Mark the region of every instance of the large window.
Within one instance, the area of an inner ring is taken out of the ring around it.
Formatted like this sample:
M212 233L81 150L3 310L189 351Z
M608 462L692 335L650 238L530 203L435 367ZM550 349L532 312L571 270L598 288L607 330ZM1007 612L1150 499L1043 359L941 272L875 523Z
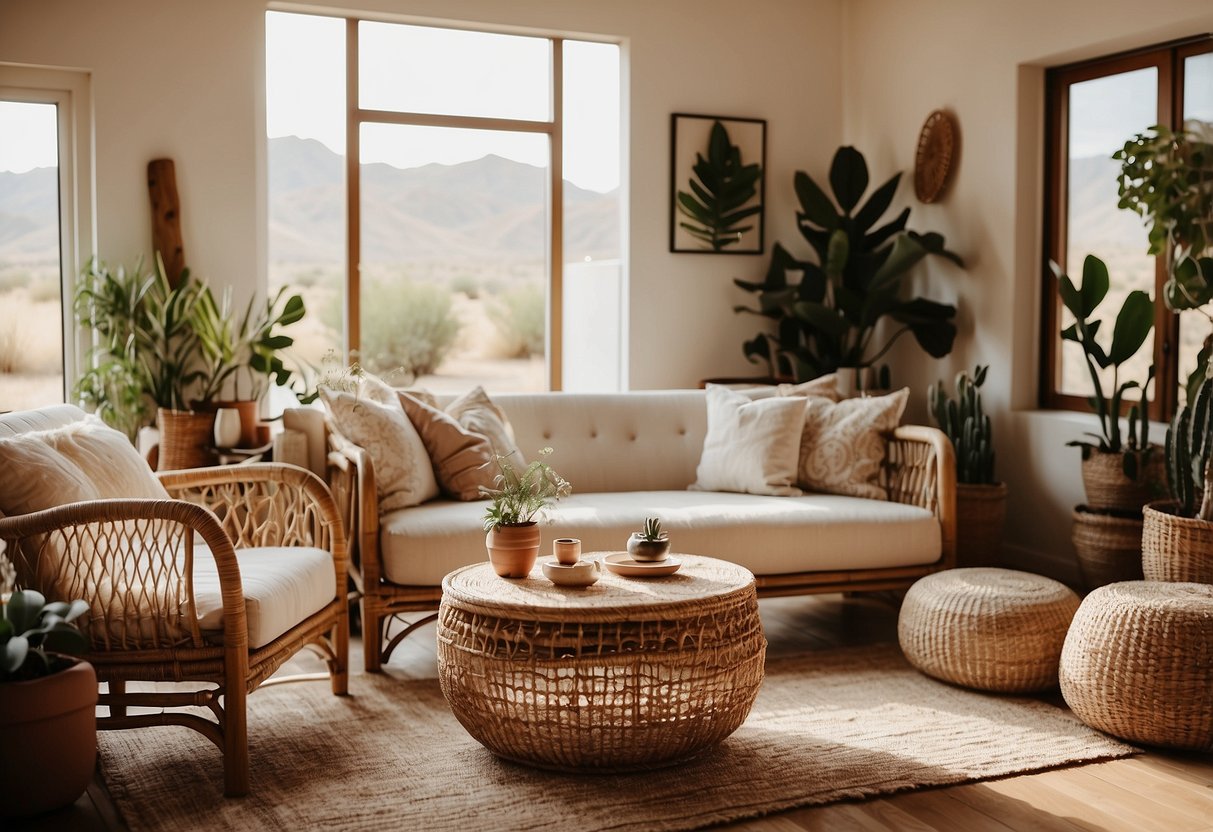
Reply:
M77 73L0 64L0 412L33 408L67 400L69 383L77 363L77 349L70 300L75 275L81 266L79 251L92 248L90 166L87 136L88 109L87 76Z
M621 265L619 47L613 44L272 12L267 14L267 126L269 137L270 284L301 291L314 315L297 341L300 357L316 364L326 352L350 353L372 371L389 374L398 368L436 392L452 392L480 383L490 390L621 389L624 280Z
M1133 136L1159 123L1175 129L1213 122L1213 43L1206 39L1144 50L1050 70L1047 80L1046 217L1046 257L1056 262L1078 282L1086 254L1095 254L1108 265L1112 288L1096 315L1106 320L1100 339L1110 341L1114 315L1130 290L1144 290L1157 300L1155 329L1137 356L1122 369L1121 380L1144 380L1151 360L1156 368L1156 383L1150 391L1150 414L1157 419L1166 418L1177 407L1178 385L1195 366L1197 352L1210 330L1209 318L1200 312L1171 313L1160 299L1167 274L1167 255L1148 256L1147 230L1138 214L1118 208L1118 163L1110 156ZM1079 345L1061 340L1058 333L1073 320L1060 303L1055 279L1045 267L1041 400L1043 406L1085 410L1092 387Z

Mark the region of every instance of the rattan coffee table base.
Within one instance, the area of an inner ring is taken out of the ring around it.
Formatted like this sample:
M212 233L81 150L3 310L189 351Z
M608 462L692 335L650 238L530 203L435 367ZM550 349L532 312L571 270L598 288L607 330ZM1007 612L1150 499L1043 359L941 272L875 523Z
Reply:
M752 575L740 567L713 559L685 556L687 563L677 575L659 579L630 579L608 575L587 590L557 588L536 573L526 580L508 581L495 577L484 564L457 571L446 579L438 626L438 663L442 689L458 721L486 748L505 759L551 770L607 773L659 767L681 762L712 747L737 729L747 717L764 676L765 644Z

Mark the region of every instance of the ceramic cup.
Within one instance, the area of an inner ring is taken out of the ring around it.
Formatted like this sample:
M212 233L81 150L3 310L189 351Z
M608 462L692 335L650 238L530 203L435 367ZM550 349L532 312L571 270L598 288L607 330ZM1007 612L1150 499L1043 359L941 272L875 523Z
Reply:
M581 550L581 540L573 538L558 538L553 541L553 552L559 564L568 566L576 564L580 558Z
M214 437L215 445L220 448L232 448L237 446L240 440L241 432L240 414L236 409L220 408L216 413L214 428Z

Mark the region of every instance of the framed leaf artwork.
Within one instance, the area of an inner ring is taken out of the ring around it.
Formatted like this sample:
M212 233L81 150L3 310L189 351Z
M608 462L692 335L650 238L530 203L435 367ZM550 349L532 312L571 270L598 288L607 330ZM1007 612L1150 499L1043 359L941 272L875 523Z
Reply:
M674 113L671 122L671 162L670 251L724 254L759 254L764 249L765 120Z

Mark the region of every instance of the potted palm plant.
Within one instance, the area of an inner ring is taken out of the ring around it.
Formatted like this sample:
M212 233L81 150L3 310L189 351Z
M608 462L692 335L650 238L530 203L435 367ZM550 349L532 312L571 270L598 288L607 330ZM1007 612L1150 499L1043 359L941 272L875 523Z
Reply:
M85 790L92 777L96 759L96 732L95 711L98 695L96 675L90 663L69 658L86 650L89 643L73 623L89 609L85 601L47 603L41 593L28 590L13 592L6 602L0 602L0 755L5 773L0 779L0 816L14 818L41 813L73 803Z
M1142 540L1142 566L1146 580L1213 583L1213 441L1213 380L1206 376L1196 390L1191 403L1180 408L1168 429L1165 448L1167 481L1171 499L1153 502L1145 506Z
M541 458L531 462L520 474L507 457L499 455L495 457L499 471L492 488L481 487L481 493L491 501L483 518L489 559L496 573L501 577L525 578L533 568L540 546L538 520L552 503L572 493L571 486L544 461L552 452L551 447L539 451Z
M994 475L995 451L990 417L984 412L980 391L988 371L988 366L976 366L973 376L963 372L957 375L955 382L956 399L951 399L942 382L928 388L928 402L932 416L937 425L948 437L954 448L957 473L957 549L959 566L990 566L1000 561L1008 489L1005 482L996 481Z

